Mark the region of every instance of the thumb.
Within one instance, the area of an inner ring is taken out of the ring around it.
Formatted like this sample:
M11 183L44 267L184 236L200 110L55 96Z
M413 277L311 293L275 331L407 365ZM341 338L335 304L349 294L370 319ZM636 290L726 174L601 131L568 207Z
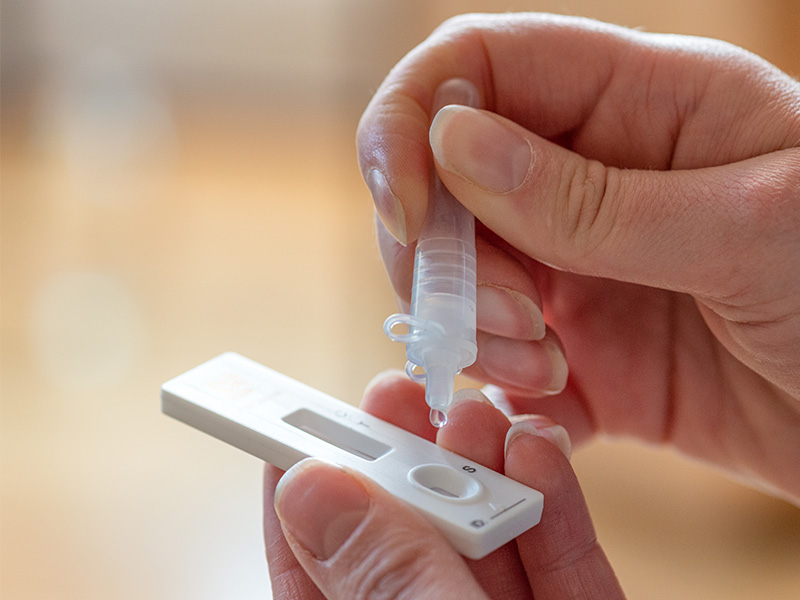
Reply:
M613 168L583 157L538 136L498 115L465 107L450 106L439 111L431 126L430 139L440 176L451 192L493 231L530 256L559 269L716 298L734 293L734 274L763 278L764 259L777 254L769 245L796 239L791 221L777 198L789 198L800 183L800 156L796 148L724 166L689 170L663 171Z
M409 507L369 480L357 474L315 459L305 459L286 472L276 489L275 506L285 536L298 561L327 598L354 600L372 598L445 598L482 599L486 598L464 562L432 526Z

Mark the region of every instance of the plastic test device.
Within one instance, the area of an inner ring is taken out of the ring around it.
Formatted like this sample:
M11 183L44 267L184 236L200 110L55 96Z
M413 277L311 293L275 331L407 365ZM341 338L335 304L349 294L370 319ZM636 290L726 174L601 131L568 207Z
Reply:
M360 472L417 509L447 538L457 551L470 558L482 558L538 523L542 513L543 495L539 492L299 382L234 353L225 353L165 383L161 391L162 412L285 470L306 457L316 457Z
M406 372L412 380L426 382L426 403L431 407L430 419L433 426L440 427L445 424L454 389L454 377L464 368L474 363L477 354L476 333L476 270L475 223L473 215L455 199L432 169L428 209L416 247L410 314L393 314L384 321L384 332L394 341L406 343ZM439 87L434 104L437 109L446 104L478 105L478 92L470 81L452 78ZM397 325L407 325L407 333L397 333Z

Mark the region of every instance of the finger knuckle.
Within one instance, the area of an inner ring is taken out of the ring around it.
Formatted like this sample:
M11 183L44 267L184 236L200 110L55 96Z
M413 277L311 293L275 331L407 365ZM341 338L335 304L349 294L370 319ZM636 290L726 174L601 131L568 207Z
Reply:
M601 162L590 160L574 160L565 165L560 176L557 207L562 233L571 247L582 253L588 253L593 251L609 237L613 220L613 201L616 178L614 170L606 167Z
M550 560L537 565L536 571L539 576L546 574L552 575L558 573L565 573L574 572L582 563L591 562L594 557L602 554L602 550L596 538L592 536L588 538L582 538L579 543L575 543L566 547L558 553L553 555Z
M357 567L350 571L349 583L346 597L355 599L386 600L414 597L414 590L420 591L418 587L428 579L425 573L426 565L431 564L431 560L425 560L425 548L421 545L419 537L414 535L410 532L395 532L391 540L391 548L377 547L368 548L356 563Z

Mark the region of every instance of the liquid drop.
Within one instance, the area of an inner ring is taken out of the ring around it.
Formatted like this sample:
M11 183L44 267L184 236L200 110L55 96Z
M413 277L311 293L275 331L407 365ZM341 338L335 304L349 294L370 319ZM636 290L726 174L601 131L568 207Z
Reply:
M441 410L437 409L431 409L430 411L429 418L432 425L437 428L440 428L446 424L447 420L447 416L445 412Z

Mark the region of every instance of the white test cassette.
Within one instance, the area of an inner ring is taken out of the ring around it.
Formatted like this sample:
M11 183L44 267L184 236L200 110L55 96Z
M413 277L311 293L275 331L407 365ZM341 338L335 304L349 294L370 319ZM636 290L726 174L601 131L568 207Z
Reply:
M162 386L162 409L164 413L285 470L306 457L316 457L360 472L417 509L439 530L460 553L470 558L481 558L540 522L543 503L541 493L308 386L234 353L225 353L169 381Z

